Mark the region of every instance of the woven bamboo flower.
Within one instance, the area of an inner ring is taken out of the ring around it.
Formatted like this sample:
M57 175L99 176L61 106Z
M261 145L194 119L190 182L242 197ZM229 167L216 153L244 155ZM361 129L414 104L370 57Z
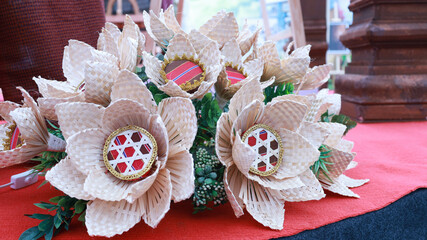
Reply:
M6 167L25 162L44 151L65 151L65 142L51 134L47 132L47 127L45 121L40 112L37 105L31 96L22 88L18 87L24 98L24 104L21 106L15 103L7 101L0 103L0 115L8 122L0 125L0 168Z
M150 92L136 74L122 70L112 88L112 102L107 108L91 103L64 103L57 105L56 109L63 134L67 142L67 158L63 160L46 174L46 179L54 186L70 196L80 199L90 200L87 207L85 223L89 234L110 237L128 230L142 219L154 229L169 209L171 199L176 202L189 198L194 190L193 159L188 150L191 147L197 131L197 121L194 107L189 99L181 98L165 98L157 107Z
M69 40L69 45L65 47L63 59L63 71L67 81L48 80L41 77L33 78L36 83L43 98L39 98L40 109L43 115L49 119L58 120L54 110L56 104L64 102L90 102L106 106L110 103L110 97L111 87L118 74L119 70L125 69L134 71L142 52L144 48L145 40L138 27L129 16L126 16L123 33L113 24L107 22L100 35L98 41L98 50L85 43L74 40Z
M224 183L229 200L237 217L242 215L245 208L258 222L273 229L282 229L284 218L284 200L297 201L319 199L325 196L318 181L309 168L319 157L320 153L318 148L328 133L325 130L303 121L308 109L306 105L298 102L287 100L279 100L263 105L264 96L261 85L258 80L252 80L242 86L231 99L228 113L223 113L218 121L216 139L216 152L219 159L226 167L224 175Z
M326 161L332 163L327 165L328 171L327 175L324 171L319 171L319 175L317 176L323 188L341 195L360 198L360 197L348 188L357 187L362 185L369 181L369 179L353 179L348 177L343 174L345 170L353 168L357 166L357 162L353 161L355 153L351 152L354 144L353 142L343 139L343 135L346 129L345 125L339 123L323 122L318 122L322 114L328 111L329 114L339 114L341 106L341 96L338 94L328 94L329 89L323 89L315 96L307 96L287 95L278 98L290 100L306 104L310 109L304 120L312 123L326 130L329 134L324 140L322 144L326 146L325 150L329 150L332 152L329 152L330 157L326 158Z
M181 28L175 16L173 4L167 8L168 9L164 12L161 10L158 17L151 9L149 14L144 10L143 15L144 22L147 32L153 40L163 47L167 47L169 41L173 38L175 34L180 34L187 35Z
M143 53L144 62L146 73L151 80L160 90L173 97L182 97L194 99L203 97L211 88L216 81L221 68L220 59L221 54L218 49L216 41L211 41L197 54L193 46L190 42L188 38L181 34L176 34L168 45L166 54L163 61L158 60L157 58L146 52Z
M235 93L238 90L250 79L260 79L263 71L263 62L259 59L252 60L247 62L243 63L241 52L237 40L233 38L225 44L221 51L224 58L223 60L224 64L223 68L218 77L218 79L215 85L215 89L218 97L225 100L229 100Z

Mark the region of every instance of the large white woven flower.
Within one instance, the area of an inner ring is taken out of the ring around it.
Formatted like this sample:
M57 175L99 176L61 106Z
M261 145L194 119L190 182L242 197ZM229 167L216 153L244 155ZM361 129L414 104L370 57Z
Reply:
M143 57L146 74L151 80L160 90L173 97L177 96L194 99L203 97L211 88L216 81L219 73L222 68L220 61L221 54L215 41L209 40L209 43L197 54L195 50L188 38L181 34L176 34L169 43L163 62L145 51Z
M343 136L346 129L345 125L339 123L325 122L319 122L321 115L327 111L330 114L338 115L340 111L341 105L341 96L338 94L328 94L329 90L327 89L323 89L315 96L306 96L288 95L280 97L282 99L287 99L306 104L310 109L304 120L310 122L328 131L329 134L322 144L326 146L327 149L331 151L326 161L332 163L327 165L328 172L326 176L324 172L320 171L318 176L317 176L323 188L341 195L360 198L360 197L348 188L357 187L362 185L369 181L369 179L354 179L347 177L342 173L346 170L356 167L357 162L353 161L355 153L351 152L354 145L353 142L343 139Z
M59 104L56 108L60 126L67 143L67 158L59 163L46 174L46 179L54 186L70 196L80 199L90 200L87 207L85 223L89 234L110 237L128 230L142 219L154 229L169 209L171 199L176 202L189 198L194 190L193 159L189 151L197 131L197 121L194 108L190 100L183 98L165 98L157 107L150 92L135 74L123 69L112 87L111 104L105 108L96 104L76 102Z
M318 181L309 168L318 158L320 154L318 148L326 137L327 131L310 123L303 121L308 109L306 105L298 102L287 100L274 100L266 105L263 104L264 97L260 81L252 80L245 84L231 99L228 113L223 113L218 121L216 139L216 150L218 158L226 167L224 175L224 183L229 200L237 217L242 216L244 207L260 223L273 229L282 229L284 218L284 200L297 201L319 199L325 196Z
M6 167L25 162L44 151L61 151L65 150L65 142L48 132L45 121L40 112L37 105L31 96L22 88L18 87L24 98L24 104L21 106L15 103L7 101L0 103L0 115L8 122L0 125L0 168Z
M129 16L126 16L123 33L113 24L107 22L100 35L98 41L98 50L85 43L75 40L70 40L69 45L64 48L63 65L64 76L66 77L67 81L48 80L41 77L33 78L36 83L43 98L39 98L38 100L42 114L49 119L57 120L54 109L56 104L64 102L90 102L106 106L110 103L110 97L111 87L118 74L119 70L126 69L133 71L140 60L140 57L144 48L145 40L138 27Z

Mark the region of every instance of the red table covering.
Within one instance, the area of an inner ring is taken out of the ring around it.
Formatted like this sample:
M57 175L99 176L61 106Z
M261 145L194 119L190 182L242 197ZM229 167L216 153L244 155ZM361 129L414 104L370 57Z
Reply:
M382 123L360 124L345 137L355 143L354 151L358 153L355 159L360 164L355 168L346 172L348 176L355 178L369 178L370 182L363 186L353 189L362 198L358 199L344 197L327 192L327 197L319 201L314 201L285 204L285 218L284 229L280 231L271 230L258 223L247 213L241 218L236 219L229 204L214 208L214 210L193 215L190 200L175 204L171 204L171 209L155 230L145 225L142 221L129 231L119 236L114 239L200 239L265 239L296 234L302 231L312 229L350 217L359 215L385 207L405 195L419 188L427 188L427 122L407 122L403 123ZM39 183L20 190L14 190L8 187L0 190L0 218L1 224L0 233L1 239L17 239L22 232L29 228L37 225L40 221L24 217L24 214L41 213L47 213L32 204L62 194L47 184L37 190ZM65 231L56 236L57 239L89 239L85 228L80 222L76 221L71 224L69 232ZM21 172L32 165L29 163L0 170L0 185L9 182L11 175Z

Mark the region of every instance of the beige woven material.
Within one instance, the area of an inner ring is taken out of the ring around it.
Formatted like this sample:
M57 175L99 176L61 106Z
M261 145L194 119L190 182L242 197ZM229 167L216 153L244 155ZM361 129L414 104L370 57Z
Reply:
M113 101L106 108L92 103L62 103L56 107L59 121L67 142L67 157L48 172L46 178L53 185L68 195L82 199L90 200L86 214L86 224L89 235L97 235L110 237L128 230L142 219L151 227L156 227L169 209L170 201L177 202L188 198L193 194L194 186L193 159L188 150L192 145L197 129L197 121L194 108L189 99L181 98L169 98L162 101L157 108L150 92L135 74L125 70L121 70L117 81L113 83L111 97ZM107 170L103 158L104 144L111 133L118 129L130 125L141 127L152 135L157 145L157 155L148 176L136 181L128 181L117 178Z
M316 66L308 70L302 80L301 83L295 85L295 89L301 90L314 89L319 87L328 81L330 76L329 73L333 65L329 64L324 64L326 65Z
M38 98L37 101L39 105L40 111L44 117L48 119L57 121L59 119L58 118L55 111L55 107L57 104L69 102L83 102L85 101L84 97L84 93L81 93L74 97L64 98L56 98L52 97L44 98Z
M234 16L234 13L230 12L224 15L206 34L206 36L218 42L220 49L227 42L231 39L233 38L237 38L239 33L239 28L237 22L237 21ZM201 29L199 31L203 32L201 30Z
M144 24L147 32L153 40L161 46L166 47L169 42L174 36L174 35L179 33L182 34L186 34L181 28L174 14L174 9L172 4L164 13L162 11L158 17L151 9L149 14L145 10L143 13Z
M264 62L264 71L261 80L265 81L269 79L273 76L277 77L276 78L275 85L283 83L291 82L295 84L299 83L307 72L310 62L310 58L308 54L310 48L310 44L301 48L294 50L290 55L288 50L283 59L280 59L277 51L275 43L267 41L261 47L257 48L255 52L257 57L262 59Z
M107 106L110 102L110 94L112 85L118 75L118 70L113 63L89 62L86 63L85 70L85 101L95 103L103 106Z
M160 72L163 71L162 66L163 62L157 59L157 58L146 52L143 53L143 56L146 74L151 80L160 90L173 97L180 97L194 99L203 97L211 88L216 81L221 68L219 51L216 47L215 49L216 43L212 40L197 54L188 37L182 34L176 34L174 38L170 41L165 58L170 60L178 58L186 59L191 58L199 61L203 64L205 72L205 78L195 92L189 93L183 90L173 81L168 81L167 83Z
M40 112L36 103L28 93L23 88L18 87L24 98L24 102L23 107L7 101L0 103L0 114L8 122L1 127L0 140L0 168L6 167L25 162L46 150L57 151L63 151L65 148L65 142L62 140L48 133L45 121ZM6 133L14 123L20 131L20 136L22 139L22 146L19 146L11 150L5 150L3 145L9 137Z
M218 158L226 167L224 178L224 183L229 201L237 217L242 216L244 208L260 223L273 229L282 229L284 218L284 198L294 199L299 201L313 199L318 199L324 196L322 188L316 178L311 175L307 175L307 171L312 172L309 168L319 157L318 146L313 146L311 142L319 143L326 137L327 131L320 127L309 124L304 124L304 132L315 132L315 139L311 140L309 134L308 139L300 135L297 130L301 128L308 107L301 103L289 100L275 100L266 106L262 102L264 98L262 91L261 83L257 80L251 80L241 87L231 99L228 113L223 113L217 123L216 150ZM258 153L241 140L241 135L256 124L264 124L277 132L283 145L283 156L276 171L264 176L249 171Z
M188 34L188 37L197 53L199 53L207 44L211 42L211 40L207 37L198 31L194 29Z
M257 79L259 81L263 71L263 63L260 59L256 59L243 63L242 52L236 39L232 38L230 41L226 42L221 51L223 58L224 66L221 71L218 77L218 80L215 85L215 90L219 99L225 102L231 99L234 94L247 82L253 79ZM240 70L246 77L245 79L231 85L231 82L228 78L225 66L230 66L236 70Z

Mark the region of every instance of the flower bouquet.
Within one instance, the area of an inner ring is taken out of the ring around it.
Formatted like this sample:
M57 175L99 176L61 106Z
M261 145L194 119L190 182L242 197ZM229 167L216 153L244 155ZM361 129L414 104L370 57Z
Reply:
M363 185L367 180L356 180L343 175L344 170L355 166L352 142L342 138L356 123L340 113L340 96L321 89L317 95L301 96L299 90L317 88L329 79L330 66L326 65L310 68L309 46L288 50L281 57L272 41L258 46L259 29L252 33L246 25L240 30L233 13L220 11L197 30L185 33L176 21L173 6L158 15L144 12L144 21L148 33L162 49L162 53L155 56L144 51L145 38L131 18L127 15L122 32L112 23L106 23L100 34L96 49L80 41L71 40L64 50L63 67L66 82L45 79L40 76L34 78L43 97L38 99L38 104L21 88L25 101L23 106L7 102L0 103L0 114L9 123L1 125L0 166L4 167L33 159L40 163L33 168L36 173L44 174L47 182L66 194L35 205L55 213L28 215L41 221L39 225L29 229L21 235L21 239L45 238L49 239L63 229L67 229L72 218L77 218L84 222L89 235L110 237L127 231L142 221L154 229L167 213L171 204L191 198L195 213L229 202L237 218L246 212L263 225L272 229L284 229L284 201L296 202L321 199L325 197L324 189L346 196L359 197L348 188Z

